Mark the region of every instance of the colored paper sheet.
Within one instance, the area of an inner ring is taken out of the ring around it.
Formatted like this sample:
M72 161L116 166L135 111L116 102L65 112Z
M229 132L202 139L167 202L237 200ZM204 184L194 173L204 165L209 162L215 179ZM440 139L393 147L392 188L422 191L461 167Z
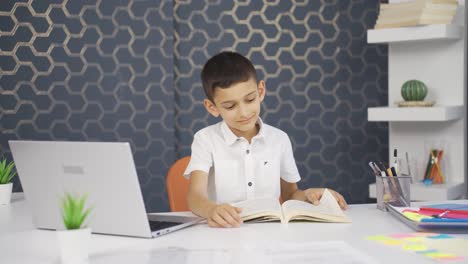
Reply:
M468 260L468 240L451 235L435 233L421 233L396 234L390 235L379 235L367 237L368 240L371 240L384 245L391 246L395 246L399 247L403 250L413 252L435 260L447 262L463 261Z

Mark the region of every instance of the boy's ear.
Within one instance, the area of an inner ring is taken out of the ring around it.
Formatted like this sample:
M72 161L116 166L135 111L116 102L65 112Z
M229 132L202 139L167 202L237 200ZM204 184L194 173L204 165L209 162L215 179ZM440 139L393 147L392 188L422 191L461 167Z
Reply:
M260 80L258 84L258 89L260 101L264 101L263 100L266 94L266 90L265 83L263 80Z
M205 98L203 103L206 109L209 113L215 117L218 117L220 114L214 103L210 100Z

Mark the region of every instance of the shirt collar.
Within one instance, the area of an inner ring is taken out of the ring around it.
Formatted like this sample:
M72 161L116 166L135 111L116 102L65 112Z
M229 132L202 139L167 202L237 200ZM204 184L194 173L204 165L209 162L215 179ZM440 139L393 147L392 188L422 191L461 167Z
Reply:
M221 128L222 133L226 143L229 145L231 145L235 143L236 141L240 139L240 137L236 136L230 129L225 121L222 121ZM264 129L263 122L259 116L256 123L257 125L258 123L260 128L259 130L257 134L257 135L254 136L254 138L264 138Z

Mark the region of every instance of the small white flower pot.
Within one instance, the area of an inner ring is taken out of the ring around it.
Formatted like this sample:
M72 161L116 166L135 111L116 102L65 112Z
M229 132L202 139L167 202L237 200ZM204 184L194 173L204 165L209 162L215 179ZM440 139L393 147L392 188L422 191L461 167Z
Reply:
M66 230L57 230L57 234L60 252L61 263L67 264L78 263L86 263L88 260L90 240L91 238L91 228L82 228L84 229Z
M0 184L0 205L6 205L10 204L12 192L12 188L13 184L11 183L7 183L9 184Z

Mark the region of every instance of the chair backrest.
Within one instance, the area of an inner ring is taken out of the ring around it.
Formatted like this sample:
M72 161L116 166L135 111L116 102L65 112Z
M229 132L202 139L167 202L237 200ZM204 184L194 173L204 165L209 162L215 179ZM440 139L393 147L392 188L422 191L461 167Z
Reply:
M183 174L190 161L190 156L186 156L176 161L170 168L167 174L166 181L166 185L171 212L185 211L189 211L187 201L187 197L189 186L190 180L186 179Z

